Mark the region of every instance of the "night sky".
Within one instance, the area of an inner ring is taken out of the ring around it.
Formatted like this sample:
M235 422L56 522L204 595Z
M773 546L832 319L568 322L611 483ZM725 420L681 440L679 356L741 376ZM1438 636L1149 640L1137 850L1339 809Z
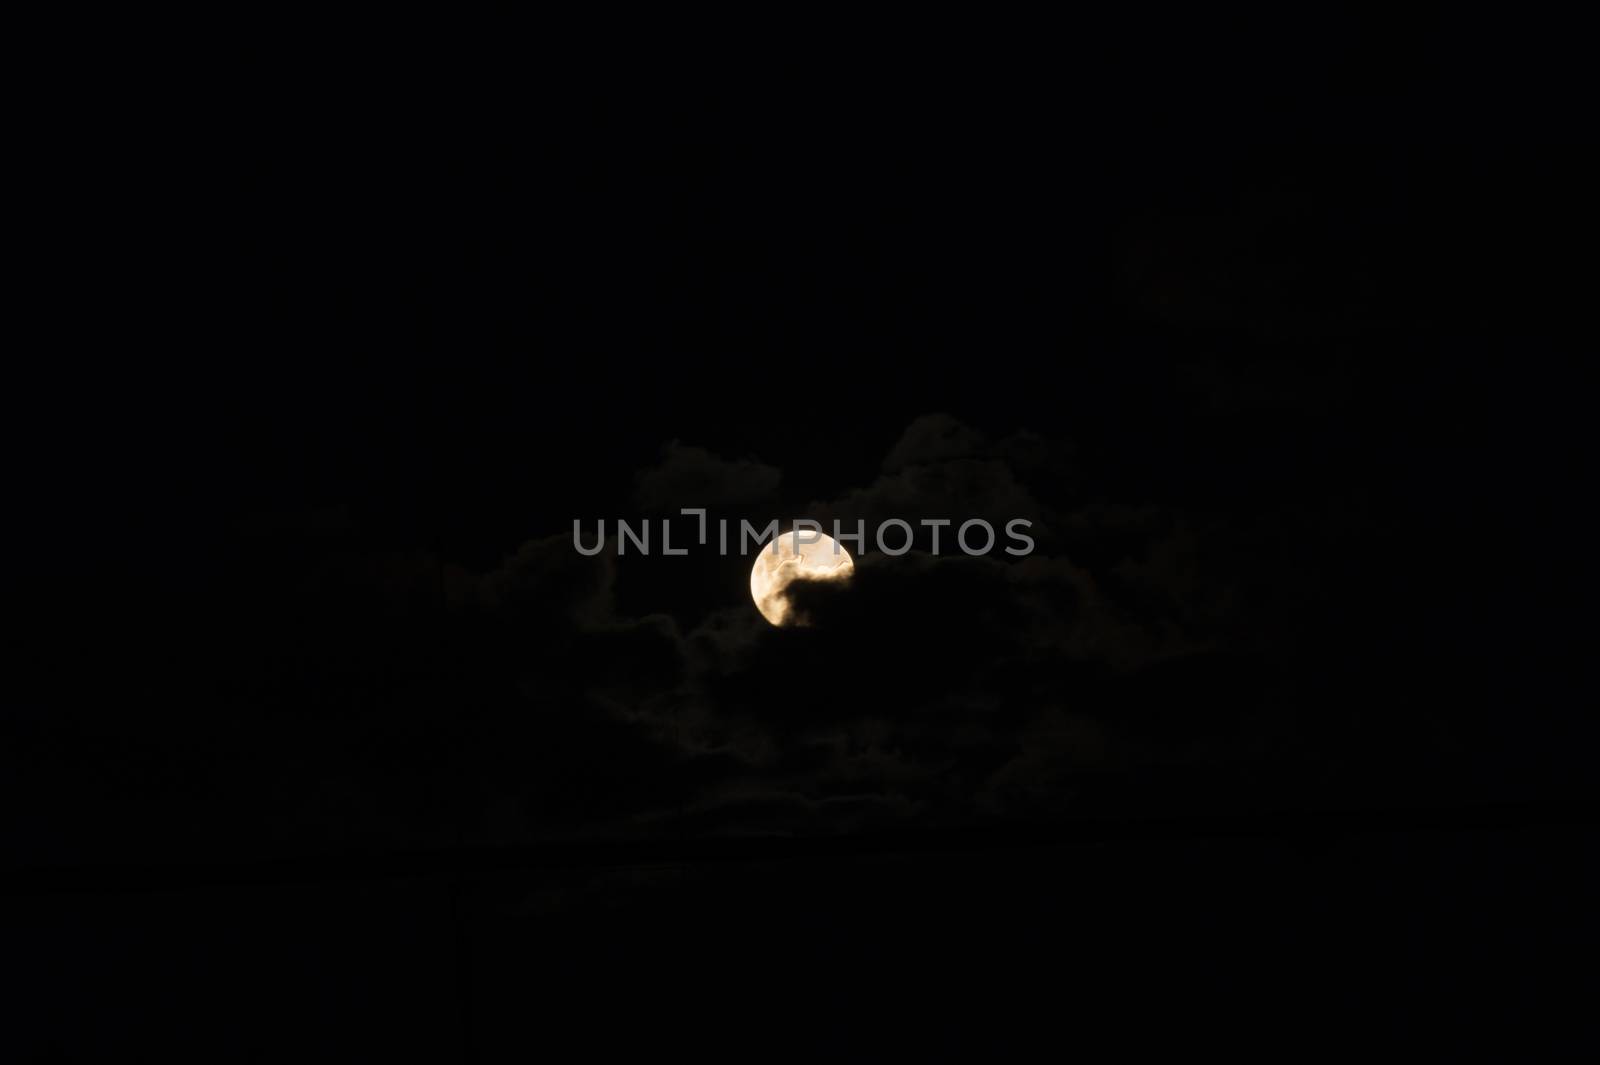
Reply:
M1593 143L1575 41L1456 16L1173 21L1152 15L1033 31L760 33L724 48L643 34L270 46L246 34L199 59L140 59L61 86L34 162L47 237L31 262L48 319L12 372L9 685L0 720L1 1057L11 1060L589 1060L615 1053L763 1060L1007 1060L1016 1055L1264 1049L1280 1060L1401 1045L1425 1055L1502 1045L1509 1061L1594 1050L1600 860L1594 830L1590 567ZM674 544L693 540L692 506L729 520L1029 519L1035 552L985 555L857 552L855 580L796 592L815 625L773 629L750 602L750 557L578 554L571 525L673 517Z

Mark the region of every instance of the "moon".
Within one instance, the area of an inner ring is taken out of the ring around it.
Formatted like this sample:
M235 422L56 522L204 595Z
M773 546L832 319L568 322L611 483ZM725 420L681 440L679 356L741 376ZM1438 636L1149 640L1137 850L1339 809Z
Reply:
M827 581L850 581L854 571L853 559L843 546L826 534L818 531L802 530L797 553L794 532L784 532L758 553L751 571L750 581L752 598L765 620L777 627L792 627L809 625L809 619L794 610L787 593L788 584L796 580Z

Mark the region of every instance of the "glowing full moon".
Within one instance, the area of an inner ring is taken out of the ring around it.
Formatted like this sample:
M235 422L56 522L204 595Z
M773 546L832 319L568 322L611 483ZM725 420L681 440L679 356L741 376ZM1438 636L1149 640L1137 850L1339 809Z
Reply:
M809 620L792 609L786 589L794 580L849 581L854 571L853 560L843 546L824 533L802 530L797 554L794 532L787 532L779 536L757 555L750 577L752 598L765 619L775 627L805 626Z

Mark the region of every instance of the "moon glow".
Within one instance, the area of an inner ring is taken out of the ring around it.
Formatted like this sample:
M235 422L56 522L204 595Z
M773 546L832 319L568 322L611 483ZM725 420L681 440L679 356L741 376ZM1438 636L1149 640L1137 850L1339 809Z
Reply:
M831 581L848 581L854 573L853 560L846 549L825 533L802 533L797 553L794 532L785 532L757 554L750 576L752 598L764 618L776 627L805 626L810 620L795 611L788 597L787 587L795 580Z

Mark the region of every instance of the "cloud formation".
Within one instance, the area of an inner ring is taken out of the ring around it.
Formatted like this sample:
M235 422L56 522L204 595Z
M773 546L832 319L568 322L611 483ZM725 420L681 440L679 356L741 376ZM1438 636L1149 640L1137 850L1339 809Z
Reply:
M242 810L260 809L268 832L364 845L436 845L453 838L506 844L595 832L821 833L1081 814L1143 767L1229 758L1240 749L1238 724L1270 699L1272 670L1256 585L1293 586L1282 569L1265 567L1251 526L1155 503L1086 498L1079 490L1079 459L1069 444L1021 431L993 438L945 414L914 420L867 482L804 505L776 498L778 470L674 442L637 480L638 504L670 512L687 502L750 500L770 513L846 522L934 517L1032 520L1039 547L1031 556L931 554L926 539L903 557L856 551L857 577L847 586L795 585L796 602L817 621L812 629L776 630L748 600L748 559L700 551L681 558L578 554L567 532L525 541L492 566L474 569L433 551L377 551L348 516L333 537L318 523L277 522L247 585L230 591L252 611L237 631L219 634L211 653L220 693L204 710L247 737L249 754L205 784Z
M754 458L724 459L703 448L673 440L666 445L657 464L641 471L636 475L634 500L642 510L675 512L681 506L719 506L751 503L771 498L781 482L781 471Z

